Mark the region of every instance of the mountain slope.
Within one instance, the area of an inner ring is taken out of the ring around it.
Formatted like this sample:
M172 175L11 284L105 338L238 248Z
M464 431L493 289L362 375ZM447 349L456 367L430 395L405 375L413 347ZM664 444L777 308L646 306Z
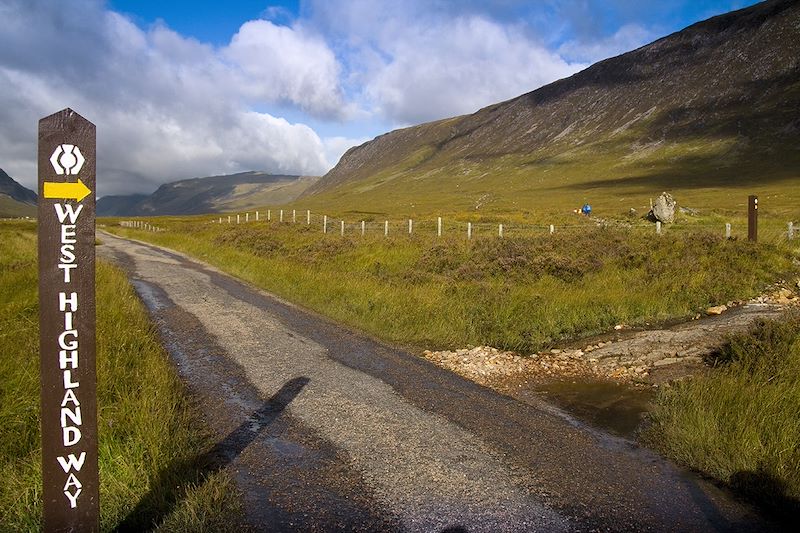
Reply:
M348 151L336 166L304 195L308 202L354 210L422 212L445 209L518 210L522 208L574 207L589 198L606 208L636 205L663 189L680 190L695 201L724 207L732 195L754 187L778 194L800 175L800 2L776 0L710 19L629 53L597 63L582 72L506 102L492 105L475 113L394 131Z
M285 203L294 199L319 178L281 175L272 175L262 172L245 172L238 174L186 179L162 185L150 195L106 196L98 200L97 211L99 216L132 216L179 215L211 213Z
M32 191L19 184L0 168L0 217L35 216L36 212L37 199L37 195Z

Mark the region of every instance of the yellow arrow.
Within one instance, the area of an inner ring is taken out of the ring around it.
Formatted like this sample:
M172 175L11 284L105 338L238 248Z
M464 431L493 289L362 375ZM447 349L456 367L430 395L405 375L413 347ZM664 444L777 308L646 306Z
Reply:
M79 178L77 183L67 182L44 182L43 197L50 199L73 199L77 201L81 201L92 192Z

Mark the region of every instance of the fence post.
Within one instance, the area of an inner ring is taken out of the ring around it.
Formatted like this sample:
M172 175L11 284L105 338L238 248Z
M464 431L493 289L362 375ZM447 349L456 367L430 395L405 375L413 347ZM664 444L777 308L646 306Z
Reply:
M246 218L245 222L249 222L249 213L250 212L246 213Z
M793 240L794 236L794 233L793 222L789 222L788 225L788 240Z
M471 239L472 233L472 223L470 222L468 222L467 229L467 234L468 240Z
M259 220L259 211L256 211L255 214L255 221L258 222Z
M361 233L363 237L365 234L365 221L362 220L361 223Z
M222 224L222 217L219 217L219 224Z
M554 234L554 225L551 224L549 227L549 231L551 235Z
M409 219L408 222L408 232L410 236L412 233L413 223L412 219Z
M327 215L324 215L323 220L323 233L326 234L327 232Z
M758 212L758 198L754 195L750 195L748 198L748 240L754 242L758 241L757 240Z
M267 220L270 221L271 221L271 209L270 211L269 209L267 214L268 216Z
M656 233L661 236L662 226L660 221L656 221Z
M232 223L231 222L231 217L232 216L228 215L228 224Z
M498 235L501 239L503 236L503 224L499 224Z
M293 209L292 212L292 223L296 223L296 210Z
M344 236L345 225L345 221L343 219L341 222L341 235Z
M311 215L310 210L307 210L307 225L310 225L311 221Z
M441 237L442 233L442 218L440 217L438 217L437 224L437 236L440 237Z
M236 215L237 219L237 224L241 223L240 222L240 215L238 214Z
M283 211L281 208L279 215L279 222L283 223Z
M726 223L725 226L725 237L726 239L730 239L731 237L731 225L730 223Z
M384 235L387 236L388 236L388 228L389 230L388 224L388 220L386 220L384 226Z

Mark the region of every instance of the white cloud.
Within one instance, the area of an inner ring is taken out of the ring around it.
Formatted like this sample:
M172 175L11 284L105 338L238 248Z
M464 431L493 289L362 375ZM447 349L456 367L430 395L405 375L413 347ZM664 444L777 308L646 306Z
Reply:
M78 0L68 9L55 3L18 1L0 6L6 30L0 36L0 166L29 187L34 187L37 119L68 106L98 125L98 194L149 192L163 182L181 178L256 169L291 174L322 174L329 168L327 147L312 129L253 109L290 104L313 115L332 116L342 106L336 59L324 42L300 29L279 27L263 20L244 24L229 46L221 50L180 35L160 24L145 32L123 16L106 10L100 1Z
M343 104L338 84L339 66L335 56L322 39L301 29L278 26L264 19L244 23L222 54L233 64L238 88L251 98L260 100L286 102L298 105L302 109L321 116L336 116L340 114Z
M473 112L481 107L523 94L557 79L571 75L586 65L571 64L529 39L518 28L505 26L477 16L444 21L435 25L407 28L402 37L384 44L384 51L390 58L373 74L366 87L366 95L379 111L392 119L402 123L413 123Z

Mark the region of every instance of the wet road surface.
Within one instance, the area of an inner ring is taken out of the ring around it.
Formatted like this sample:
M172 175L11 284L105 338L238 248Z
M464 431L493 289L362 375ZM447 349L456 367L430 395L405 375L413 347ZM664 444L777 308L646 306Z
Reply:
M178 368L194 392L208 424L221 440L215 449L242 492L247 520L255 529L282 531L659 531L755 531L769 529L749 508L733 500L729 495L626 441L584 426L551 406L525 404L477 385L402 350L381 343L251 287L212 268L164 249L103 234L99 253L126 268L141 298L146 303Z

